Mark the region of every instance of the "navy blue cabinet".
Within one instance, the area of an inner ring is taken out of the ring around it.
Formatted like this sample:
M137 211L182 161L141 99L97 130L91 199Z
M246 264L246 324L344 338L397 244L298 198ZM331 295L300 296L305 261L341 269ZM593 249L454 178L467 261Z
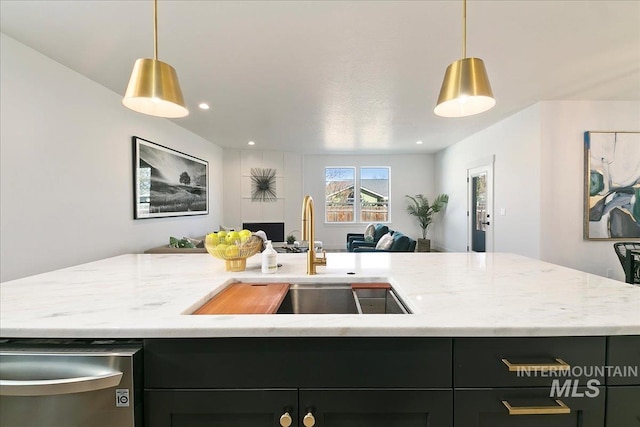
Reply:
M453 422L453 393L451 387L451 339L371 338L239 338L234 339L145 340L145 418L147 427L249 426L388 427L450 427Z
M406 338L348 337L157 339L145 340L145 423L147 427L249 426L322 427L528 427L640 427L640 380L634 375L621 376L595 369L609 366L640 369L640 336L617 336L613 337L568 337ZM582 369L584 375L574 375Z

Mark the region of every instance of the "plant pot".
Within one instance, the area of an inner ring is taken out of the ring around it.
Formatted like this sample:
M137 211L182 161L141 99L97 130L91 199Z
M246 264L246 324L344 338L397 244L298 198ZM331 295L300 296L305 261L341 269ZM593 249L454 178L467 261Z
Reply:
M417 244L416 251L419 252L430 252L430 239L417 238Z

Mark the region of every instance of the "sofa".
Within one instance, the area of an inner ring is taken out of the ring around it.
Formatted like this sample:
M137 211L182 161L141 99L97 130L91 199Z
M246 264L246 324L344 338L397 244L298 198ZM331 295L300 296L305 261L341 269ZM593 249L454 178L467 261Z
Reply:
M416 240L409 237L398 231L393 231L391 236L392 240L391 246L387 249L377 249L375 245L373 246L361 246L353 248L353 252L414 252L416 247Z
M205 235L200 237L193 238L187 239L197 246L194 248L188 248L172 247L168 244L148 249L143 252L146 254L186 254L203 253L207 253L204 243Z
M204 243L206 236L199 236L201 237L189 238L184 238L180 241L187 240L192 243L196 247L176 247L168 244L148 249L143 252L146 254L193 254L208 253L204 245ZM266 233L259 231L254 233L266 241ZM316 240L316 246L322 248L322 242ZM278 243L274 243L274 248L278 249L282 244Z
M373 232L373 240L369 241L366 240L364 233L347 233L346 242L346 247L348 252L353 252L356 247L375 247L377 243L381 237L389 232L388 226L381 224L375 224Z
M200 247L192 248L175 248L168 245L160 246L148 249L143 252L146 254L181 254L208 253L205 247L199 248Z

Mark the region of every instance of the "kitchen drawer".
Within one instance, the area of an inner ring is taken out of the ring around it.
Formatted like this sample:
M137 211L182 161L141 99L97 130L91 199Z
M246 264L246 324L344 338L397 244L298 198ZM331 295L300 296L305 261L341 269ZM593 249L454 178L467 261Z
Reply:
M614 368L609 370L609 376L607 379L607 385L640 385L640 336L613 336L608 338L607 359L607 366Z
M528 337L526 338L463 338L454 340L454 383L456 387L523 387L550 386L554 378L568 378L560 371L539 370L523 368L519 371L511 371L506 362L512 364L546 364L554 366L564 362L572 367L602 367L605 363L605 355L606 337ZM579 377L580 385L584 385L588 379L597 379L600 385L604 385L604 376L593 375L588 377ZM511 369L519 369L513 365ZM570 370L575 372L580 368Z
M145 388L242 388L285 387L413 387L417 388L452 387L452 346L450 338L363 338L359 337L339 338L319 338L219 338L197 339L145 339Z
M454 392L454 427L603 427L605 418L605 387L598 387L598 396L590 398L586 397L558 397L550 398L550 389L544 388L511 388L489 389L459 389ZM568 413L511 415L503 402L507 401L514 411L523 410L527 407L536 406L544 407L546 411L571 411ZM578 388L576 393L583 393L589 390L585 388ZM556 401L557 398L567 408L562 408Z

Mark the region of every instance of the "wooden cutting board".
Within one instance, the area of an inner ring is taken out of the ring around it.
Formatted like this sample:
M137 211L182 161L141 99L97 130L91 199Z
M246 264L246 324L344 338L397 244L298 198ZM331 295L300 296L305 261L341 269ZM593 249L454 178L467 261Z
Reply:
M276 312L283 300L289 288L289 283L234 283L215 296L192 314L272 314Z

